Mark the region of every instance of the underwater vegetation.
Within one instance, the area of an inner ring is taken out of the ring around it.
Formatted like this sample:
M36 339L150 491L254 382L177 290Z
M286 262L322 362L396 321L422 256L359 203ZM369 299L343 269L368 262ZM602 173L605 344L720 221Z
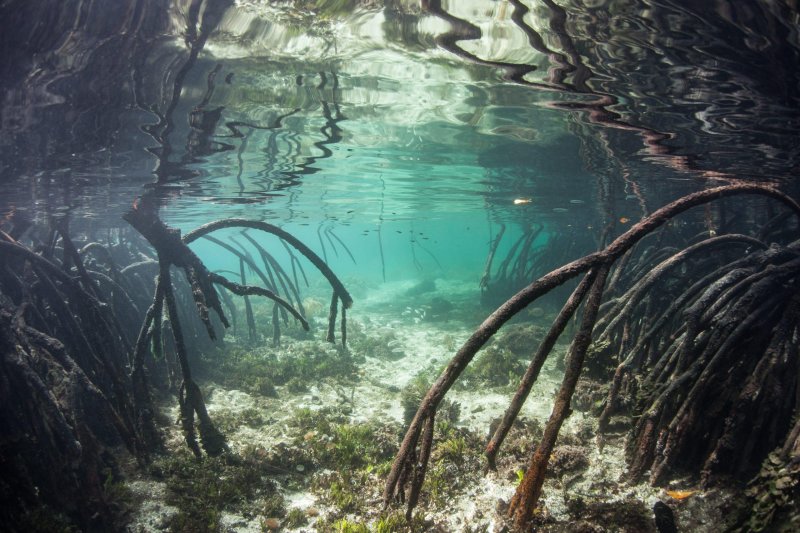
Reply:
M222 456L227 450L225 438L210 418L200 388L192 375L188 339L201 336L190 326L188 338L184 332L192 306L208 340L216 340L215 325L229 326L215 284L239 295L258 295L271 299L309 328L305 318L291 303L269 289L237 283L209 271L186 244L202 236L225 227L246 227L279 236L318 268L333 286L328 339L333 343L337 309L341 307L342 345L346 342L346 308L353 303L347 291L323 261L294 237L268 223L233 220L214 222L182 237L179 232L165 225L145 203L136 206L124 217L153 247L155 254L134 240L121 240L111 248L90 240L77 246L70 237L67 217L55 220L43 239L32 231L30 236L39 253L18 241L32 226L24 217L9 217L10 231L0 233L0 246L3 250L1 347L4 360L4 415L8 438L3 439L4 509L14 510L2 520L12 528L21 527L43 504L68 514L73 522L94 529L113 529L116 518L108 500L108 477L100 472L119 472L118 449L122 447L144 464L163 444L148 375L161 374L156 383L169 381L165 354L171 354L179 373L178 400L185 443L197 459L203 457L194 432L199 430L201 445L209 457ZM308 379L322 368L318 361L300 357L293 376L268 374L275 381ZM170 266L184 270L186 283L175 282ZM139 270L158 274L150 288ZM141 322L138 334L130 325ZM270 392L263 381L258 388ZM119 261L129 264L120 269Z
M785 448L771 452L764 461L762 467L757 476L750 481L746 495L754 501L750 515L740 529L742 531L764 531L777 526L787 531L800 528L800 516L798 512L797 487L800 480L800 463L790 456Z
M220 531L231 515L260 523L263 531L310 527L320 531L426 531L442 527L432 518L479 485L487 465L516 493L495 510L512 530L547 525L553 520L540 502L546 481L565 492L565 512L586 522L624 524L628 530L652 531L652 511L634 498L616 506L568 492L593 467L592 442L615 447L624 438L629 480L667 487L664 497L691 505L694 493L733 478L749 484L726 528L755 532L796 520L797 460L800 430L796 418L797 371L796 342L800 294L797 275L800 253L791 225L761 221L759 234L746 234L733 221L729 232L683 234L665 223L691 207L738 194L762 194L789 208L773 216L800 215L800 206L780 192L766 186L740 185L711 189L679 199L645 218L603 249L543 275L492 313L443 368L439 362L415 370L403 386L387 385L383 391L399 404L402 420L355 420L352 395L367 361L397 365L407 358L400 334L365 322L352 322L349 340L344 332L349 296L337 280L321 340L302 331L311 324L295 306L302 300L288 271L277 293L211 274L185 244L227 224L272 229L242 220L213 223L184 236L139 212L130 216L152 247L131 233L105 246L83 235L76 245L63 219L45 232L17 219L2 236L0 348L3 356L3 417L10 437L3 440L3 476L4 520L14 529L117 530L138 500L124 485L125 478L143 474L165 486L163 501L173 509L164 522L170 531ZM456 386L513 394L505 413L483 433L461 426L462 405L444 394ZM564 373L547 423L519 418L520 409L549 356L562 350L561 334L573 337L563 361L553 361ZM215 284L235 295L261 296L273 301L249 306L252 317L272 318L273 343L252 344L247 329L226 338L219 334L228 318L248 308L227 301ZM206 380L274 403L240 409L207 408L201 381ZM559 313L530 313L524 321L505 323L548 290L583 274ZM337 391L338 405L304 405L280 416L259 406L318 396L321 384ZM224 435L274 425L281 442L231 446ZM574 408L597 418L564 436L561 427ZM315 507L294 508L285 495L287 490L314 494ZM173 393L177 396L179 428L162 414ZM299 318L300 327L288 327L277 308ZM691 480L689 489L672 483L676 478ZM668 522L669 512L659 507L655 515ZM395 497L406 505L405 514L394 507ZM251 259L250 271L267 268ZM290 334L275 338L276 326ZM442 337L449 351L456 340Z
M0 4L4 17L0 156L0 400L0 530L13 532L272 531L632 531L800 531L800 250L797 194L798 2L521 2L383 2L372 0L146 0L107 2L6 0ZM355 259L339 232L362 233L362 277L345 286L330 268ZM380 307L351 315L352 289L382 278ZM274 223L227 218L182 234L171 226L219 212L250 213ZM119 215L147 177L154 178L119 228ZM709 187L652 212L650 201ZM469 302L450 290L460 275L469 275ZM393 293L392 278L401 272L412 285ZM467 258L489 248L483 270ZM781 186L742 185L739 179Z
M630 330L643 325L628 314L666 270L702 247L745 243L751 252L743 258L715 265L711 273L677 296L678 305L690 309L688 322L676 336L654 324L652 329L675 347L652 358L637 348L621 358L599 428L616 404L621 377L635 363L655 390L639 395L638 418L628 441L632 479L651 466L651 481L663 481L665 475L690 464L702 467L706 484L714 474L752 474L753 468L773 447L795 448L800 431L790 430L789 423L796 414L795 394L782 395L783 390L797 391L797 363L795 342L800 285L795 265L798 260L797 244L768 247L753 236L707 236L655 264L638 269L641 277L629 281L631 287L613 302L611 310L600 308L605 292L614 289L632 255L633 245L687 209L737 194L756 194L774 198L800 218L800 206L794 200L769 186L744 184L718 187L682 197L645 217L602 250L562 266L542 276L499 306L461 347L426 394L408 428L385 485L384 501L405 500L409 517L419 500L434 441L436 413L445 395L470 364L476 353L509 319L547 292L581 274L586 274L570 296L537 349L510 405L485 449L489 465L494 465L501 445L555 343L582 303L582 316L565 362L565 372L551 415L506 514L516 531L530 528L559 431L570 410L571 401L597 328L600 341L611 340L623 354ZM766 431L753 432L749 415L757 414ZM709 442L708 404L713 418L719 424ZM617 325L624 325L622 337L609 334ZM751 444L741 447L742 435L749 435ZM737 372L720 372L734 364ZM669 312L661 316L665 321L675 316ZM642 334L638 343L650 341Z
M222 385L272 397L279 397L276 387L286 386L290 392L306 391L310 384L329 378L345 381L357 378L358 364L364 361L358 350L342 350L324 341L303 340L293 342L278 349L274 347L251 348L234 345L230 346L223 357L206 357L199 360L198 369L203 377Z
M406 425L410 423L413 418L420 403L429 389L432 383L434 375L434 369L424 369L414 376L401 391L401 405L403 409L403 418ZM460 414L460 405L456 402L445 400L442 405L441 410L443 415L442 419L448 422L455 423L458 421Z
M241 457L210 457L200 462L188 451L180 450L170 455L156 458L149 467L149 472L153 479L166 481L166 492L165 503L175 506L178 511L169 519L168 530L174 532L211 532L219 530L222 512L228 510L237 510L246 516L250 515L283 518L287 513L284 499L272 480L277 470L264 457L251 452Z
M241 285L209 271L187 245L196 239L217 230L230 227L246 227L278 235L312 262L325 276L333 287L328 335L328 342L334 342L334 329L339 300L342 302L342 343L345 344L346 310L352 303L352 299L338 279L323 261L305 245L279 228L263 222L231 219L209 223L180 238L180 233L168 227L159 220L154 211L136 205L124 218L147 239L157 252L159 268L154 300L147 312L134 349L132 374L137 410L144 413L151 411L144 374L144 360L148 342L153 336L153 324L157 322L165 306L182 375L179 400L181 411L181 421L187 445L198 458L202 454L195 438L194 415L198 417L198 429L204 450L211 456L222 454L225 446L224 438L214 426L206 410L200 389L192 378L175 300L172 290L170 266L174 265L183 269L190 284L198 313L211 339L215 338L216 334L209 318L209 306L225 327L229 325L213 284L218 284L238 295L260 295L271 299L288 311L308 329L307 320L292 305L271 290L256 286ZM142 433L151 433L151 428L144 428ZM274 326L278 324L276 310ZM279 341L279 334L275 334L275 342Z
M464 378L466 383L478 384L485 387L504 386L514 382L523 374L525 367L524 361L512 351L495 345L490 345L481 351L474 364L465 371Z

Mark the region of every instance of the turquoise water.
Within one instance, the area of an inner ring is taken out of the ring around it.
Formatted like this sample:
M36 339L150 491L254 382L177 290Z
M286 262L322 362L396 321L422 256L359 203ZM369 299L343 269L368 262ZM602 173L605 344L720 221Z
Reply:
M490 241L502 223L509 225L500 252L533 225L544 225L546 234L575 241L563 260L588 252L641 216L683 192L736 179L788 180L796 164L796 69L786 68L798 54L788 13L767 5L724 11L699 6L696 12L667 4L531 5L503 2L461 2L427 7L399 4L211 2L194 22L189 5L145 1L121 20L103 3L93 7L91 30L66 32L68 19L82 23L75 6L67 2L51 34L37 34L28 18L38 13L33 6L17 9L18 32L31 56L8 33L2 151L3 212L19 207L41 219L50 213L69 211L76 224L93 219L102 225L121 225L120 216L141 195L160 197L162 219L185 230L213 219L235 216L268 220L294 233L331 261L336 270L371 278L399 279L421 275L480 277ZM343 241L354 257L333 252L328 231ZM770 28L755 41L748 23ZM713 30L687 38L696 24L705 24ZM776 74L765 80L765 68Z
M353 295L348 349L325 342L330 285L306 261L294 280L307 310L311 334L284 320L282 341L273 343L273 303L253 303L258 334L246 335L244 300L236 298L238 329L213 346L198 319L186 320L192 363L213 417L236 455L265 469L258 490L268 486L311 518L321 515L319 531L349 531L336 521L346 514L372 526L386 475L405 426L402 395L420 377L431 381L485 317L514 292L556 267L604 247L642 218L682 195L720 185L751 182L771 184L796 199L800 164L800 16L794 3L759 1L682 2L622 0L285 1L251 0L12 1L0 2L0 229L7 232L21 216L34 224L19 242L38 252L58 248L49 228L64 218L78 247L94 241L115 245L129 263L155 255L122 217L133 208L153 207L163 222L185 233L209 221L236 217L270 222L295 236L327 263ZM556 346L522 415L526 425L499 474L483 476L480 454L489 425L504 411L517 379L575 280L522 312L450 391L430 477L423 506L441 530L494 530L497 502L511 497L537 423L546 420L561 377L565 344ZM605 506L634 501L649 521L654 501L668 500L687 524L715 523L725 511L728 494L716 493L708 507L678 504L644 483L622 487L624 460L620 442L598 451L590 408L603 401L617 353L596 371L606 379L585 386L577 409L566 424L561 477L575 459L585 477L548 479L546 506L558 525L577 519L570 489ZM737 196L682 214L635 252L635 274L625 273L607 299L616 298L651 265L717 231L756 235L780 210L764 197ZM147 504L182 493L179 463L189 457L177 424L177 364L164 358L151 364L170 459L179 464L133 475ZM218 504L247 526L211 530L263 531L270 516L257 492ZM212 241L200 239L190 245L208 268L239 282L240 260ZM329 470L361 475L359 512L331 500ZM344 465L333 461L332 442L357 433L377 447L366 466L355 451ZM700 258L660 286L646 306L657 310L705 267ZM145 530L180 528L175 509L153 511L162 527L152 526L149 508L140 504L134 521ZM276 237L250 231L288 273L294 266L292 255ZM152 300L148 270L127 288L140 316ZM3 279L2 310L28 296L15 274ZM237 228L213 235L256 259L260 253ZM176 274L182 317L195 315L188 285ZM135 339L140 319L125 308L129 340ZM627 327L650 327L637 314L618 337L630 344ZM772 233L784 246L795 239L777 223ZM207 461L209 480L233 465ZM440 491L456 470L452 501ZM39 320L54 311L43 299ZM252 269L242 268L251 284L259 281ZM53 332L67 336L59 321Z

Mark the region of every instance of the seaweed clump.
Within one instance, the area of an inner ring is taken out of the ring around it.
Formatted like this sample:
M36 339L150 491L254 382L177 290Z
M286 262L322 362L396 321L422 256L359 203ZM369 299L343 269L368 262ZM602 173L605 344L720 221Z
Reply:
M305 391L309 385L327 379L351 381L357 376L358 365L363 359L353 350L340 350L326 342L305 340L285 343L280 351L270 347L254 348L231 346L221 354L201 357L199 369L205 377L224 386L237 388L269 397L278 397L279 391L275 388L285 386L291 391Z
M525 363L514 351L492 344L483 349L476 359L474 364L467 369L464 374L464 387L468 384L476 384L486 387L503 387L516 382L525 370Z
M412 378L401 391L401 404L403 411L404 423L407 425L411 422L416 412L417 407L424 397L430 387L432 380L430 376L430 372L423 370ZM457 423L460 416L460 404L457 402L453 402L448 399L443 402L441 409L443 415L442 419L451 423Z
M800 507L797 496L800 491L800 461L788 458L782 450L778 449L770 453L764 461L760 471L749 483L746 494L750 501L751 510L746 515L746 520L737 527L734 531L749 531L758 532L771 530L782 531L791 531L800 529Z
M357 514L366 515L372 509L380 479L388 470L398 437L397 427L374 422L354 423L330 408L317 411L303 409L296 412L292 422L302 433L295 440L295 448L301 449L306 461L306 470L315 474L311 482L311 489L319 495L321 501L332 507L333 511L325 518L336 531L336 522L347 520L347 515Z
M286 514L285 502L272 478L277 471L264 456L253 453L240 458L228 457L207 458L201 461L181 449L173 454L156 459L149 468L152 478L166 482L165 502L178 510L169 518L167 526L171 532L182 532L219 531L224 512L236 513L246 517L283 518Z

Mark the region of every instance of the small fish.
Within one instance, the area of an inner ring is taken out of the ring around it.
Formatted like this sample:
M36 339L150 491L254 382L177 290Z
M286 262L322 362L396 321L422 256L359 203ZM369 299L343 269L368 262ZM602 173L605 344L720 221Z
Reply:
M514 205L521 205L528 204L532 202L532 198L515 198L513 202Z
M627 217L620 217L619 221L620 223L625 224L629 222L631 220Z
M665 490L666 494L672 498L676 500L683 500L693 495L698 491L694 490Z
M558 213L563 213L569 211L567 210L569 209L556 207L557 208L553 208L552 211Z
M580 205L586 203L582 200L576 199L572 199L568 202L571 204Z

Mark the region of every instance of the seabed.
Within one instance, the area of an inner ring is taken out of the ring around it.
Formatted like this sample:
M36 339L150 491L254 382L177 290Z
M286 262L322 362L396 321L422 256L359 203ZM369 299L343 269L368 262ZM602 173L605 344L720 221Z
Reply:
M438 421L432 462L420 502L409 524L401 504L383 507L384 480L406 424L429 385L481 318L475 281L435 280L432 291L418 294L419 281L404 281L357 289L357 302L349 316L348 350L322 340L327 321L323 297L305 298L313 327L310 335L298 329L284 333L279 346L272 346L269 339L245 349L229 342L228 362L208 364L200 383L211 417L226 436L230 453L225 457L196 460L187 449L178 424L165 424L167 450L146 472L125 485L131 507L127 532L215 530L245 533L271 531L431 531L498 532L507 530L503 514L543 425L546 421L564 369L558 368L567 346L560 346L546 364L498 458L497 471L488 471L482 454L492 422L501 416L516 385L515 376L526 362L525 357L502 358L499 352L523 354L528 347L508 345L526 336L500 333L478 356L475 370L451 390L444 410L450 420ZM656 531L651 512L656 501L666 502L684 531L716 531L733 517L725 513L740 495L721 490L697 491L677 480L668 489L625 483L624 431L606 438L601 451L596 438L596 417L590 414L592 403L590 382L584 379L585 401L578 400L558 439L537 517L540 531ZM279 363L290 367L300 361L323 378L297 379L304 371L280 384L268 384ZM547 327L553 315L535 307L507 329ZM165 423L179 419L179 410L173 398L164 397L161 407ZM444 302L451 306L446 316L431 310Z

